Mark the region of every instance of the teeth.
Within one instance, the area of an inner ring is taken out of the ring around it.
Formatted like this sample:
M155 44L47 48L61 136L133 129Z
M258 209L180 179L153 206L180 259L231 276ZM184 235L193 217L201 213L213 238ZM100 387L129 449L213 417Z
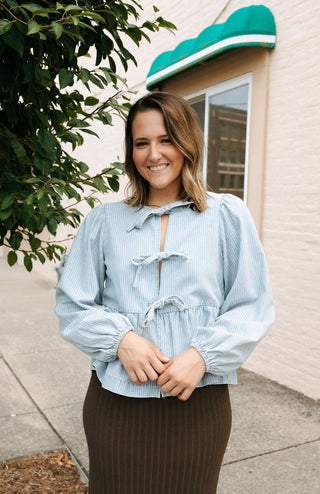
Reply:
M154 166L150 166L149 168L151 171L155 171L163 169L167 167L167 164L163 164L163 165Z

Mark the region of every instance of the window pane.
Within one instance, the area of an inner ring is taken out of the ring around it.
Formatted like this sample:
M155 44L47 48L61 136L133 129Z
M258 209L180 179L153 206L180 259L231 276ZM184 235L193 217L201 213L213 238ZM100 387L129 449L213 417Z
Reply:
M189 101L190 106L192 107L196 115L198 120L199 126L203 133L204 133L205 112L205 96L202 96L202 97ZM200 163L200 169L202 174L203 168L203 156Z
M207 182L211 189L217 192L229 192L242 198L244 194L244 183L245 161L248 96L249 84L243 85L214 95L209 98L209 124L208 147Z

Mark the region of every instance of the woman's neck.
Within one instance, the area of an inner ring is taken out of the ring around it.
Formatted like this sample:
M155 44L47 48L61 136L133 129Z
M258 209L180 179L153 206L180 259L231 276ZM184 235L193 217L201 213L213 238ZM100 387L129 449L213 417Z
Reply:
M179 200L178 194L174 193L176 194L149 194L146 205L150 207L161 207L175 202Z

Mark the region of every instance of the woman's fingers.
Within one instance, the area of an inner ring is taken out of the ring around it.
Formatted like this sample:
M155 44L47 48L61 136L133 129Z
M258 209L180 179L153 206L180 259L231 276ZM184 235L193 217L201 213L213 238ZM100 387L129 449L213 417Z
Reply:
M122 364L126 370L131 381L137 384L143 384L149 380L156 381L158 377L165 369L165 365L169 360L161 351L157 349L153 343L132 331L130 331L121 340L118 347L118 356Z
M171 360L163 354L158 348L154 346L154 348L155 354L160 361L164 363L167 363Z
M195 389L186 388L177 396L180 400L185 401L189 398L194 390Z
M160 361L157 355L153 355L155 356L150 360L150 363L152 367L157 374L156 380L165 370L167 366L165 362ZM169 362L169 359L168 360Z
M164 393L169 393L173 396L177 396L181 399L184 400L188 399L198 384L205 372L205 364L203 359L197 350L192 347L185 352L173 358L167 366L164 372L158 378L157 383L161 388Z
M148 381L148 377L146 373L142 368L138 368L135 372L139 382L142 384L143 384Z

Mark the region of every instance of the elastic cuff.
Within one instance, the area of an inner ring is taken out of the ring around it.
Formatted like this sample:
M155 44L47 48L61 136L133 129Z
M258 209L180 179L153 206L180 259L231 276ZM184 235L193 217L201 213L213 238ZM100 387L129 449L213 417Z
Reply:
M119 331L118 337L116 342L115 345L115 354L117 357L118 349L119 345L124 336L130 331L134 331L135 330L131 327L126 327Z
M200 345L202 344L196 343L193 341L191 344L191 346L195 348L199 353L203 359L205 363L206 368L206 372L210 372L209 368L210 366L209 356L208 355L205 349Z

